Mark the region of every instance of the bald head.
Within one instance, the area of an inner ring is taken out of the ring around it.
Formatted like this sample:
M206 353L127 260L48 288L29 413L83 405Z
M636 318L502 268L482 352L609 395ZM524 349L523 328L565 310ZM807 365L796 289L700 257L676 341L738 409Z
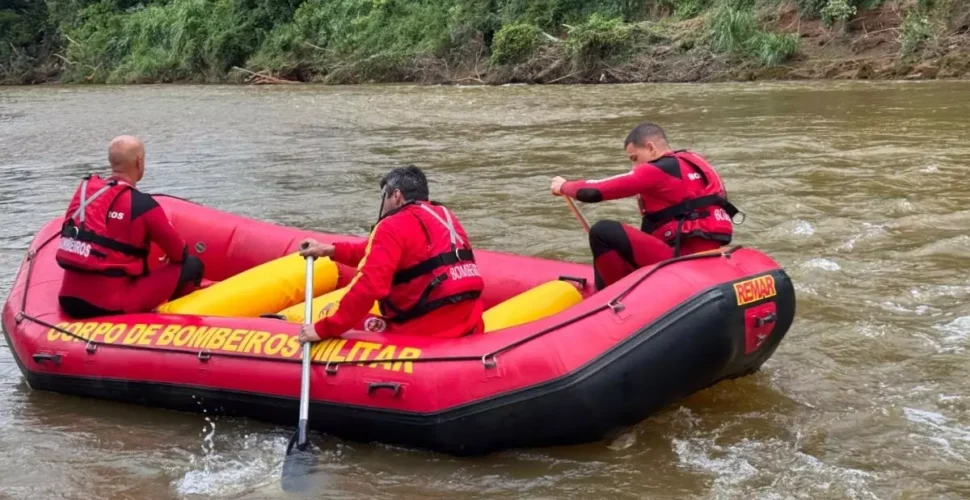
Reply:
M133 183L139 181L143 175L144 165L144 144L134 136L124 135L115 138L110 143L108 149L108 158L113 174L126 180Z

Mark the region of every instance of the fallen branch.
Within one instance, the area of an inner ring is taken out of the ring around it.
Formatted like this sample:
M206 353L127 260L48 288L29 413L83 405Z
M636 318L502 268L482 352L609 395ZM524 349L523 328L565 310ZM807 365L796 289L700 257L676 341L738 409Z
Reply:
M270 74L268 70L265 70L261 72L255 72L235 66L231 69L251 75L246 79L247 83L256 85L273 84L299 84L300 82L275 77Z
M582 72L580 71L576 71L561 77L560 77L545 83L550 84L555 83L562 80L572 77Z
M539 32L544 36L550 41L556 43L562 43L562 40L544 31L539 30L541 31Z

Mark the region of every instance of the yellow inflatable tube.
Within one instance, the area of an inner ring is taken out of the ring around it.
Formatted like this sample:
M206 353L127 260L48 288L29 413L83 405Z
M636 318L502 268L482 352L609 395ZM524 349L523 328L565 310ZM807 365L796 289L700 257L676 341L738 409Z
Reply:
M314 298L312 302L312 313L315 322L321 316L321 312L325 306L339 302L346 294L349 290L349 286L335 290ZM304 301L280 311L278 314L284 317L286 321L300 323L304 322ZM380 311L376 301L369 312L375 315L379 315Z
M583 298L580 292L571 284L565 281L557 280L548 282L526 291L490 308L483 315L486 333L516 326L548 317L558 313L581 302Z
M238 317L257 317L263 314L271 313L301 302L304 296L306 266L304 258L295 253L252 268L206 288L159 306L157 310L162 313ZM314 260L314 296L335 290L338 278L337 265L327 257Z

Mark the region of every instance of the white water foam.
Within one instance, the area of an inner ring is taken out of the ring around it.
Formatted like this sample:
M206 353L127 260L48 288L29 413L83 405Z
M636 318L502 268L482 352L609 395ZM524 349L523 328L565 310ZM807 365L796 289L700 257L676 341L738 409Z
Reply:
M614 439L612 441L608 446L609 449L615 451L621 451L629 448L636 444L637 438L635 431L628 431L621 434Z
M240 439L238 435L217 435L216 431L217 427L215 418L208 415L202 401L197 399L197 403L202 407L205 423L202 429L201 455L190 454L188 458L188 470L178 470L183 475L180 479L173 481L172 487L177 495L182 498L207 498L215 496L236 496L278 480L281 463L280 458L284 454L287 443L285 439L274 435L247 434ZM220 444L233 451L230 458L217 452Z
M922 316L932 312L939 312L939 309L936 309L924 304L920 304L911 308L895 302L889 301L885 301L880 303L876 303L871 301L864 301L868 305L874 305L891 312L911 314L914 314Z
M841 270L841 266L834 261L823 258L814 258L801 264L801 267L812 269L820 269L826 271L837 271Z
M944 325L934 325L935 330L948 334L941 339L940 338L938 352L963 352L970 338L970 316L961 316Z
M810 223L802 220L798 220L795 224L791 231L793 235L806 236L810 236L814 234L815 230L814 226Z
M949 456L962 462L968 462L968 451L970 451L970 428L955 422L950 418L938 412L905 407L902 411L908 420L918 425L924 433L909 435L915 438L923 438L936 446ZM930 431L929 436L924 432Z
M804 498L829 497L835 494L842 498L869 499L878 498L869 489L868 483L878 479L877 474L831 464L800 451L795 444L776 439L762 441L745 439L729 445L717 445L714 438L673 439L673 448L680 466L703 473L714 475L712 496L719 498L753 497L760 498L790 498L793 491L802 492ZM787 471L778 474L778 463L786 463ZM767 482L768 486L758 486Z
M862 230L858 233L853 235L847 240L837 247L838 250L849 251L854 250L856 243L862 240L867 240L879 237L883 237L888 235L884 225L878 225L866 222L862 222Z
M203 451L201 456L191 455L189 462L189 470L172 485L179 497L186 498L221 496L235 496L269 484L278 480L280 462L279 458L285 453L286 441L281 437L253 434L244 436L242 451L237 448L233 450L233 457L228 457L216 452L212 439L215 429L213 424L202 445Z

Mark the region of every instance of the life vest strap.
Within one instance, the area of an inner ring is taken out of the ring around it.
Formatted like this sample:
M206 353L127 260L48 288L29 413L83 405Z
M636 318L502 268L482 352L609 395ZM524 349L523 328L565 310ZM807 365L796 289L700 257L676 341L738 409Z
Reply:
M424 204L418 204L418 206L426 212L446 228L449 233L450 241L453 249L459 245L463 245L464 243L457 231L451 217L450 212L447 208L442 207L445 217L443 218L436 213L432 208Z
M408 321L424 315L445 306L459 303L464 301L477 299L481 296L481 291L468 291L436 299L431 301L421 300L413 307L407 311L395 312L394 316L385 319L391 323L400 323ZM426 295L421 297L426 300ZM390 305L389 302L385 305ZM393 311L393 306L390 307Z
M75 212L71 215L71 219L78 217L82 226L84 225L86 208L94 201L103 194L118 184L117 180L112 180L108 182L88 198L86 197L86 193L89 180L89 177L83 180L81 184L79 206Z
M408 268L402 270L395 273L393 279L393 285L399 285L408 282L418 277L432 272L436 269L443 266L455 264L459 262L474 261L474 256L472 250L462 249L458 249L454 251L446 251Z
M717 206L724 209L732 220L741 210L719 195L708 195L697 198L689 199L677 204L658 211L643 215L643 231L648 233L653 231L655 227L673 220L688 218L693 212L699 209L711 206Z
M143 259L148 257L149 251L145 249L99 235L93 232L73 226L66 223L60 235L64 238L69 238L78 241L90 243L122 253L126 255Z
M85 274L94 274L109 277L119 278L126 277L130 275L121 269L114 268L101 271L93 271L89 269L85 269L71 264L58 261L58 265L63 269Z

